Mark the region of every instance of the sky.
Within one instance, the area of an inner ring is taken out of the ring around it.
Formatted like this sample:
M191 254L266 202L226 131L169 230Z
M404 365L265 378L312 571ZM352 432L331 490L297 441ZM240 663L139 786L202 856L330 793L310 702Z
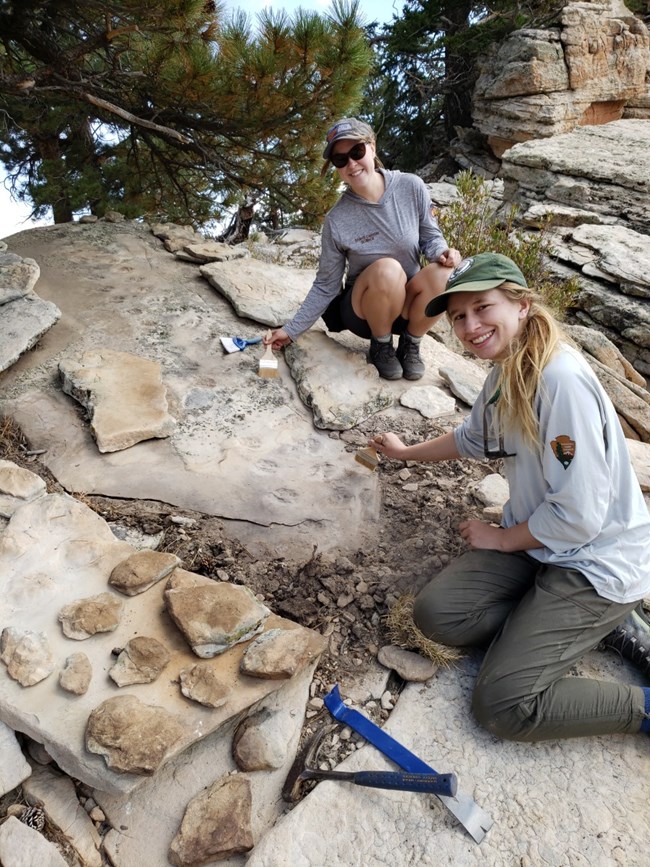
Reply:
M52 224L52 218L36 221L29 220L30 207L13 201L5 184L4 173L0 164L0 239L20 231L40 225ZM305 9L326 13L331 7L331 0L279 0L271 2L267 0L225 0L226 12L239 7L253 16L267 6L277 10L282 8L291 14L300 6ZM394 14L399 16L404 0L361 0L360 6L366 22L378 21L382 23L391 21Z

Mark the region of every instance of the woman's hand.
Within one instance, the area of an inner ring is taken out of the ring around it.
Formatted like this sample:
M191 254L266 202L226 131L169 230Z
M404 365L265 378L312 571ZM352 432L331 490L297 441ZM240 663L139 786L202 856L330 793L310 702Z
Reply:
M368 441L368 445L376 449L376 451L384 455L389 458L398 459L402 459L402 452L406 447L396 434L390 432L376 435Z
M271 331L270 336L264 336L263 340L263 344L266 345L272 344L273 350L278 350L290 344L292 340L286 333L283 328L279 328Z
M503 528L490 524L476 520L469 520L460 523L459 527L462 538L473 548L478 549L502 550L502 545L504 533Z
M460 252L456 249L452 248L446 250L438 257L437 261L441 266L453 268L457 266L462 259Z

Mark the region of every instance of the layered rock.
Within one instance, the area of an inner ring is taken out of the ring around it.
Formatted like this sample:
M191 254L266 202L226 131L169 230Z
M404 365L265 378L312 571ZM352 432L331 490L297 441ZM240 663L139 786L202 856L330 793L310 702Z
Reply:
M582 125L602 124L621 119L627 102L643 99L647 94L646 73L650 65L650 37L646 25L632 14L621 0L600 0L600 2L570 2L563 8L559 26L543 30L528 29L515 32L493 48L483 60L474 94L474 123L487 137L493 152L499 157L514 143L568 132Z
M29 257L23 258L16 254L8 252L6 242L0 242L0 372L14 364L22 354L33 347L42 335L58 321L61 315L60 309L54 304L39 297L33 289L41 272L38 263Z
M550 265L559 277L579 276L580 289L572 314L574 321L598 329L618 347L628 361L645 377L650 373L650 295L648 244L650 229L650 120L622 120L601 126L582 127L564 135L517 144L504 154L502 172L505 181L504 198L519 208L523 225L538 227L549 217L552 224L550 233L555 261Z

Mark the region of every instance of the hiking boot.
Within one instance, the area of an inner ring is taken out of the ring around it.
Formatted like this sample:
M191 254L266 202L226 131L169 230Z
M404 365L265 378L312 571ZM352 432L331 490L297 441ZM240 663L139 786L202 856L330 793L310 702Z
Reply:
M602 642L603 647L614 649L623 657L633 662L650 679L650 624L640 602L635 609L628 614L624 621L605 637Z
M425 366L420 356L419 349L419 342L413 341L407 333L403 333L400 337L396 354L397 358L401 364L403 369L403 376L408 380L419 380L423 375L425 370Z
M376 368L380 376L388 380L396 380L402 378L402 366L396 356L395 350L392 344L392 339L386 343L380 342L371 337L368 359Z

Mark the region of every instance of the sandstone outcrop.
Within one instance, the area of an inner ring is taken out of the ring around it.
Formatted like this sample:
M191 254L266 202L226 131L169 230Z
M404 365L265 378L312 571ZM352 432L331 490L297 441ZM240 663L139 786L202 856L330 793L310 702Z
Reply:
M542 215L551 216L553 224L550 233L554 257L551 267L561 278L579 274L580 291L572 314L574 321L600 331L619 348L627 360L646 378L650 372L650 283L648 279L648 237L650 230L650 120L622 120L599 126L583 127L562 135L516 144L503 155L502 172L505 181L504 200L519 207L523 225L540 226ZM566 209L580 210L579 215Z
M494 47L484 59L473 97L473 117L475 125L485 134L494 153L500 157L513 143L566 133L582 125L598 125L621 119L628 101L635 107L635 117L648 117L643 111L647 97L646 73L650 67L650 37L646 25L631 13L621 0L598 0L598 2L570 2L563 8L559 26L543 30L518 30Z

